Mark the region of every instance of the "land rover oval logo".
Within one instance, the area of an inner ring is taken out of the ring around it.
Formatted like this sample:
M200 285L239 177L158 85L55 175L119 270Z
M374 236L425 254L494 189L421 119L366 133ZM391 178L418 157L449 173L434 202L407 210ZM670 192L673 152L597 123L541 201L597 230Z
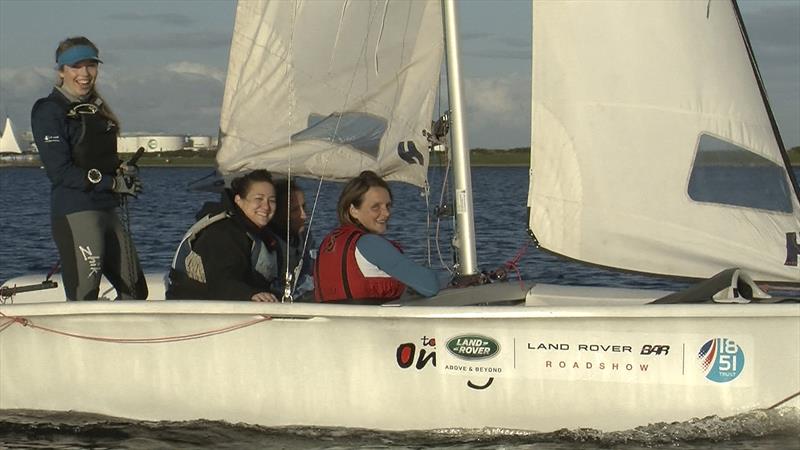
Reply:
M495 355L499 352L500 348L499 344L493 339L488 337L477 335L462 335L450 339L447 343L447 348L450 353L459 358L469 360L482 359L486 359Z

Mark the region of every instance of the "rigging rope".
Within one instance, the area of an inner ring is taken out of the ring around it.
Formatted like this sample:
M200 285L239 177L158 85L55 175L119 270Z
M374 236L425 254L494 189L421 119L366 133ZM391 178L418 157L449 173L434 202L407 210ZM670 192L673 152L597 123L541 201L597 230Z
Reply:
M47 274L45 278L45 281L49 281L52 276L56 273L57 273L60 268L60 259L58 259L52 268Z
M446 136L443 144L445 148L445 152L442 157L446 159L446 162L444 172L442 179L442 187L440 192L440 196L438 208L434 240L441 267L445 268L449 273L454 274L454 268L449 264L444 261L440 244L440 237L442 212L446 207L450 200L449 195L445 198L449 191L448 183L450 170L450 159L447 154L449 151L449 145Z
M34 324L31 320L24 317L14 316L8 316L0 311L0 318L5 319L4 323L0 323L0 333L4 331L14 324L19 324L23 326L59 335L81 339L102 342L129 344L143 344L166 343L192 340L226 333L255 325L263 322L272 320L272 316L261 315L256 319L220 328L200 332L181 335L150 338L115 338L84 335L55 329Z
M518 251L514 258L510 260L505 262L503 266L505 269L514 270L517 276L521 289L525 290L525 288L521 273L518 263L527 251L530 244L530 240L526 240L524 244Z
M323 152L323 164L312 206L311 212L308 218L308 223L305 230L305 235L301 255L301 263L306 251L320 196L328 165L331 157L330 152ZM358 66L354 65L351 74L350 82L340 109L343 113L337 114L335 126L331 138L332 142L336 142L344 112L348 110L349 100L352 93L358 71ZM334 46L335 48L338 44L340 35L344 26L345 13L348 7L349 1L342 2L342 4ZM361 50L361 59L364 60L367 53L367 46L369 41L368 36L365 35L362 41ZM375 9L370 6L369 22L372 23L375 19ZM299 278L299 272L296 268L293 283L292 291L294 290ZM330 69L333 65L336 52L332 52L329 63L328 76L330 73ZM296 23L297 5L296 1L294 24ZM294 108L290 108L290 115ZM294 33L294 27L292 27L292 33ZM293 44L293 36L291 40Z
M286 191L286 233L285 238L286 246L285 257L284 290L281 302L293 303L293 293L294 287L290 273L290 253L291 216L291 205L293 193L291 187L291 155L289 161L289 166L287 170ZM302 265L302 256L297 264Z

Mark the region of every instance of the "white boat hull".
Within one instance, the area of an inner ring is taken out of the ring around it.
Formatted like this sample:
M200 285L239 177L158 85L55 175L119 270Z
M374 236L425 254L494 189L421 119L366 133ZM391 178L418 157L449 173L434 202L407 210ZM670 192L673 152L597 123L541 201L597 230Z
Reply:
M778 404L800 391L800 304L757 305L655 305L609 306L388 307L303 304L258 304L246 302L171 301L167 302L75 302L0 305L0 390L0 409L75 410L143 420L211 419L273 426L294 425L354 427L389 430L497 427L540 431L584 427L615 431L660 421L679 421L710 415L726 416ZM706 342L718 339L718 358L729 346L726 366L704 370L697 354ZM447 347L459 347L458 337L478 345L460 345L468 354L457 357ZM799 407L797 396L781 405ZM717 382L706 377L710 374L731 378Z

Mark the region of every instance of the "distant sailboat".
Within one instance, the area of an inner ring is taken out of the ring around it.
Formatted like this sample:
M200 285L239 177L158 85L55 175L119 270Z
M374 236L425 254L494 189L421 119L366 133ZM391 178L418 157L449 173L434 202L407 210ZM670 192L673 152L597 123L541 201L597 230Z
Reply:
M22 154L22 151L18 143L18 141L14 132L11 120L7 117L5 124L4 130L0 138L0 154Z

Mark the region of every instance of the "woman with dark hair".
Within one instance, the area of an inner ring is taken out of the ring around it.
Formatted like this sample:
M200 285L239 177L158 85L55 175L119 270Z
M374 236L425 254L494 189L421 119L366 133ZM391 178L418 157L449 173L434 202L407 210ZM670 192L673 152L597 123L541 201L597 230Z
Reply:
M115 212L124 196L135 196L142 190L135 165L120 162L117 152L117 138L119 134L119 121L95 88L100 62L98 48L86 37L73 37L60 42L55 54L58 80L50 95L37 101L32 108L31 123L34 140L51 185L51 221L53 237L60 254L64 288L68 300L97 300L102 274L116 287L119 299L145 299L149 293L131 237Z
M407 285L423 296L432 296L438 293L439 281L435 272L414 262L402 253L399 244L388 240L382 236L387 230L392 204L392 195L388 184L373 171L364 171L346 184L338 200L337 209L340 226L327 235L321 243L314 272L315 297L318 302L361 303L381 303L400 297Z
M313 279L313 270L317 249L313 238L310 234L306 240L306 204L303 189L293 180L279 180L276 187L277 208L274 216L268 227L277 238L281 248L280 274L285 284L287 279L291 285L291 296L294 301L308 301L314 288Z
M266 228L276 209L275 189L270 173L265 170L257 170L234 179L222 195L222 204L210 204L197 215L201 219L189 229L178 247L170 272L166 295L168 299L195 299L248 300L260 302L276 302L280 294L279 259L278 243Z

